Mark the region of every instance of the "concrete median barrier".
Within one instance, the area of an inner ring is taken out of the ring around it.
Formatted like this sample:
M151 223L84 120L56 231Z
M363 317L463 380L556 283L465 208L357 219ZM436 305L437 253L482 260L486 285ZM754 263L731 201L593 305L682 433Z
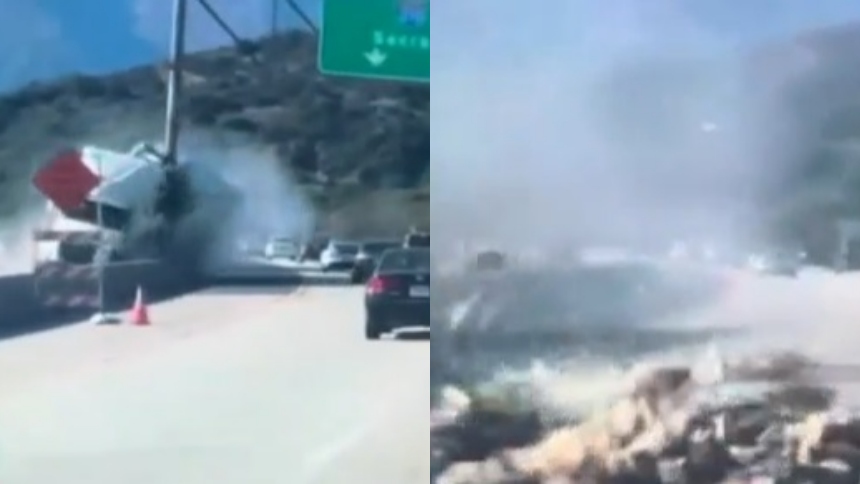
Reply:
M117 263L108 265L104 270L104 302L108 309L115 310L130 306L133 300L138 287L142 288L150 299L160 299L172 297L201 287L201 283L198 279L161 261L148 260ZM38 304L51 308L60 308L81 309L98 307L99 299L99 268L92 265L76 265L59 262L50 262L39 266L34 274L32 290L35 294Z
M0 330L3 326L28 318L32 318L39 315L39 305L36 300L33 289L34 280L31 274L22 274L18 275L0 277Z
M99 272L97 266L73 264L52 261L38 265L34 273L0 278L0 339L52 328L84 320L94 314L99 304ZM124 312L132 306L138 286L143 289L149 302L155 303L183 295L213 285L280 285L329 284L337 281L315 281L291 268L267 266L265 272L253 265L234 267L220 275L197 276L165 261L145 260L109 264L104 271L104 295L106 311L114 313Z
M32 274L0 277L0 338L7 338L53 328L85 319L94 313L98 306L98 272L95 267L52 262L41 266ZM154 302L178 296L196 290L204 285L200 280L158 261L140 261L108 265L104 274L105 301L107 310L113 312L124 311L132 305L137 287L143 287L149 300Z

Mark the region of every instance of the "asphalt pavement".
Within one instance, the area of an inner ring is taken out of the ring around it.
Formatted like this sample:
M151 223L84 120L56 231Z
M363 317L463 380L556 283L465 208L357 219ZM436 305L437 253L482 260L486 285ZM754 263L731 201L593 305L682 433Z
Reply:
M361 289L345 286L291 288L277 285L266 287L221 287L166 302L151 308L152 327L100 327L82 324L2 342L0 346L0 480L3 484L178 484L319 483L416 484L429 482L429 343L425 341L365 342L362 329Z

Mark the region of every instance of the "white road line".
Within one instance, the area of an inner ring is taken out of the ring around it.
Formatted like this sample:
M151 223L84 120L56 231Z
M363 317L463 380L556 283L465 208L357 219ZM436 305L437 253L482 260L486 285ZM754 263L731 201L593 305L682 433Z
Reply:
M335 439L320 447L305 459L303 477L298 481L304 484L310 484L317 481L320 477L321 473L328 469L336 460L356 446L368 435L373 428L382 422L381 416L375 416L372 418L364 419L360 421L347 432L341 434Z

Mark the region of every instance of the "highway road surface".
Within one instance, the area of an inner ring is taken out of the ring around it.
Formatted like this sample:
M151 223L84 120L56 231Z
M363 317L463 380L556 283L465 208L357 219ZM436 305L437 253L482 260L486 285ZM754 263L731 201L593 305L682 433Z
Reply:
M99 327L83 324L0 343L0 481L4 484L187 484L312 483L423 484L429 482L429 343L401 341L364 342L362 334L361 290L349 286L300 288L218 288L176 299L151 308L152 327Z

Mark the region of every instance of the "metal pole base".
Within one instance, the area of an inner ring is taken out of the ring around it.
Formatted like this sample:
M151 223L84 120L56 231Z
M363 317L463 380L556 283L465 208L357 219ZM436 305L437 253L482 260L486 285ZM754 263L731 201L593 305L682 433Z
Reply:
M117 325L122 322L120 318L114 315L108 314L103 312L99 312L90 317L90 323L97 325Z

